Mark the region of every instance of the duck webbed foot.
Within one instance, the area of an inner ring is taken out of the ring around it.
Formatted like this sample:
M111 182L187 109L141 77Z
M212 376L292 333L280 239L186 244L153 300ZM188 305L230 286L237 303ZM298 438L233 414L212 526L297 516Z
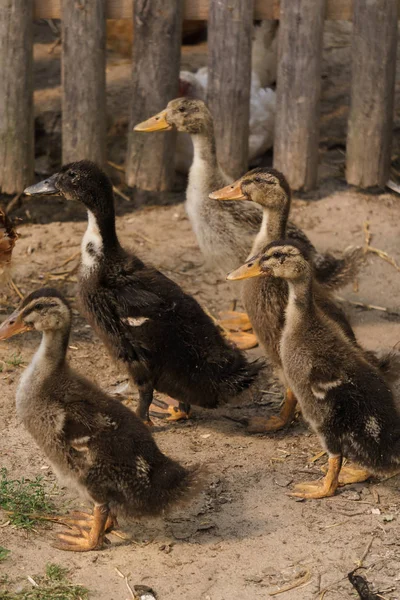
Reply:
M157 418L161 418L171 422L172 421L186 420L190 418L191 409L190 404L178 401L168 396L166 401L154 397L151 407L150 415Z
M308 499L319 499L332 496L334 495L339 484L339 475L342 463L342 456L329 457L328 469L327 473L322 481L308 482L297 484L294 487L295 491L290 494L290 496Z
M297 400L293 393L290 389L287 388L283 406L278 416L272 416L268 419L261 417L253 417L248 420L247 433L270 433L275 432L289 425L292 421L295 415L296 410Z
M67 531L57 534L57 540L53 545L55 548L67 551L83 552L102 548L105 543L110 543L105 537L105 533L113 528L117 521L111 516L107 505L96 505L93 510L93 515L83 512L77 512L65 517L54 518L53 520L67 525L70 529Z
M360 483L365 481L373 475L370 472L355 465L346 465L342 467L339 477L339 486L344 486L349 484ZM322 469L326 472L326 467Z
M255 335L252 331L252 325L247 314L243 312L238 312L233 310L231 311L225 311L220 313L220 318L217 322L226 337L240 349L245 350L253 348L258 345L258 341Z

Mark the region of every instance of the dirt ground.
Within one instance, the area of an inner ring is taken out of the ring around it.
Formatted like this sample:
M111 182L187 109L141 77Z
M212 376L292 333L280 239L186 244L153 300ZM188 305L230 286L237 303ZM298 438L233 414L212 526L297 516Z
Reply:
M258 406L226 407L213 411L195 409L193 419L185 424L167 425L160 421L154 435L162 450L185 463L201 462L209 467L210 473L204 493L190 507L162 520L123 525L134 541L130 544L112 536L112 546L102 551L82 555L70 554L51 548L51 539L58 526L27 534L8 526L0 528L0 544L11 550L11 556L2 566L16 582L42 571L49 560L71 568L73 581L87 586L98 600L123 600L129 595L115 568L128 575L132 585L142 583L152 587L162 600L177 598L223 600L233 598L260 599L304 575L311 576L306 586L281 594L287 600L317 598L325 587L333 584L323 598L355 598L345 575L355 567L372 538L372 545L365 560L366 576L387 599L400 599L399 498L400 478L354 485L343 490L331 499L298 502L287 495L293 483L319 476L324 457L313 464L309 461L321 448L300 418L285 432L267 436L248 436L241 426L223 417L276 413L281 399L280 388L272 387ZM215 314L235 297L235 289L204 270L202 258L182 205L128 212L117 219L122 243L162 269ZM316 202L295 201L294 217L320 249L339 250L350 244L363 244L363 223L369 219L374 245L384 250L400 262L398 241L399 199L391 195L369 196L345 190L327 195ZM61 287L73 301L76 291L74 275L62 281L59 274L76 265L77 257L63 267L64 262L78 251L85 223L68 221L43 224L28 224L20 227L21 238L15 248L15 282L24 294L47 283ZM359 278L358 293L349 288L342 293L346 299L387 307L391 312L357 309L345 303L360 341L369 348L387 350L400 340L400 279L397 270L373 254ZM14 405L15 387L39 342L38 335L32 333L0 344L0 360L7 361L17 353L24 361L20 367L8 366L0 376L2 382L1 411L1 461L13 477L43 475L47 483L55 481L43 455L16 419ZM125 379L82 318L76 315L69 353L71 363L110 391ZM64 489L53 500L64 511L68 499L76 509L81 502ZM17 297L4 288L1 309L7 315L15 305ZM23 209L39 216L43 207L25 199ZM54 213L59 214L66 202L54 199ZM136 393L127 402L134 408Z
M267 436L248 436L241 426L224 416L270 415L278 412L283 391L276 385L267 388L261 401L255 406L221 408L213 412L195 408L193 419L183 424L156 423L155 437L162 450L182 462L206 464L210 471L204 491L192 505L161 520L121 524L132 539L130 543L110 535L112 545L102 551L83 554L66 553L50 547L57 525L26 534L7 525L7 515L0 513L0 544L12 552L0 566L17 588L30 576L43 572L47 562L55 562L70 569L72 581L87 586L96 600L124 600L131 596L116 569L129 577L130 584L144 584L154 588L160 600L257 600L304 580L305 585L280 593L283 600L343 600L357 597L346 577L364 556L362 573L386 600L400 600L399 492L400 476L349 486L330 499L298 501L288 496L293 483L320 477L325 458L310 462L320 449L318 440L298 418L287 431ZM177 281L215 315L237 296L234 287L206 271L182 203L136 210L136 202L117 198L118 232L124 245ZM364 243L364 223L369 220L373 245L389 253L400 265L399 231L400 201L394 194L366 195L347 188L339 179L326 179L312 199L294 201L293 216L320 250L340 251L349 245ZM20 238L15 248L14 281L23 294L48 283L65 291L75 307L76 279L65 271L75 267L86 217L81 207L56 198L36 202L25 198L13 214L21 217ZM388 350L400 341L400 279L398 270L372 253L357 283L340 292L359 339L367 348ZM2 394L0 398L0 459L12 478L43 476L50 489L56 480L43 455L15 417L14 397L18 381L39 343L39 336L33 333L0 344ZM36 116L43 125L44 138L38 137L37 172L44 172L58 162L57 137L59 102L59 49L48 52L52 39L42 37L35 46ZM326 36L324 63L324 102L329 96L333 103L323 103L323 141L328 145L343 144L348 98L348 33L343 38ZM69 352L71 364L111 392L125 379L85 321L76 313ZM109 157L120 164L124 161L122 134L126 127L129 63L111 56L108 64L109 108ZM80 500L65 488L56 492L53 499L59 511L81 507ZM18 301L17 294L4 287L0 289L0 319L11 312ZM201 47L184 54L183 67L195 69L204 63L205 49ZM325 175L342 174L343 155L339 149L324 166ZM378 306L388 310L357 308L348 301ZM17 354L24 361L18 368L7 363ZM137 392L122 400L134 409ZM182 193L168 195L167 202L183 201ZM335 97L341 99L340 108L333 110ZM257 357L259 349L250 352Z

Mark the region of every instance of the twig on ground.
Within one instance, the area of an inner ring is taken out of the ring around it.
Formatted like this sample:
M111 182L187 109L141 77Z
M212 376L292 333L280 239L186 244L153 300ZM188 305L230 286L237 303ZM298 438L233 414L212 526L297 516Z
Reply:
M363 225L365 237L364 254L369 252L375 254L385 261L392 265L396 270L400 272L400 267L397 263L393 257L392 257L386 252L380 249L374 247L370 245L371 240L372 236L370 229L370 225L367 220Z
M323 589L320 593L319 600L323 600L323 599L325 595L329 590L343 581L347 579L347 576L344 576L330 584Z
M374 310L378 311L385 312L392 315L400 316L400 313L390 310L389 308L376 305L367 304L362 302L349 300L341 296L337 295L336 294L336 299L342 302L345 302L351 305L369 310Z
M275 596L282 593L286 592L304 585L309 583L310 579L311 579L311 575L310 571L307 571L303 576L298 578L294 581L291 583L284 586L273 592L269 592L270 597L271 596Z
M126 586L130 594L132 599L135 600L137 598L129 583L128 578L128 577L121 572L116 566L115 569L115 570L120 577L124 579L125 583Z
M367 556L372 546L372 544L375 538L375 535L373 535L370 540L366 547L364 552L362 556L358 562L357 560L357 568L361 568L362 567Z
M131 198L130 198L115 186L113 186L113 191L127 202L131 202Z
M107 161L110 166L115 169L124 173L125 173L125 167L114 162L109 160L110 161Z
M6 213L10 213L15 207L19 202L21 198L22 194L22 192L20 192L12 198L10 202L7 204L6 209L5 208Z
M15 283L11 278L9 283L11 287L19 297L21 299L25 298L24 297L24 296Z

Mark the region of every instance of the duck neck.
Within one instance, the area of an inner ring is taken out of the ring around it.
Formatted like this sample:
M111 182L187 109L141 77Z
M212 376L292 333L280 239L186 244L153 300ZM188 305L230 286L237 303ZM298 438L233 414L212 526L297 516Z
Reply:
M17 412L23 420L37 414L38 407L43 404L44 400L41 391L44 382L59 376L65 365L66 361L66 354L69 340L70 328L70 321L64 327L56 330L47 330L43 332L42 339L39 347L34 355L30 364L25 370L21 378L16 397L16 402Z
M290 206L288 202L287 204L278 209L267 207L262 207L263 211L262 223L259 231L254 241L251 253L252 256L263 250L266 245L272 242L286 237L286 229Z
M70 325L68 322L65 327L54 330L47 330L43 332L41 343L37 352L40 363L55 371L59 369L64 365L69 341L70 329Z
M311 274L295 281L288 280L289 292L289 297L286 312L286 324L288 329L295 328L298 326L303 327L305 323L311 322L315 320L315 315L316 311L313 293L313 282Z
M205 130L200 133L192 134L191 135L194 150L193 161L189 175L190 179L199 175L199 169L204 174L204 172L214 172L214 171L218 165L216 155L216 147L213 123L211 122L206 125Z
M89 271L98 266L104 257L113 254L120 247L116 232L115 221L115 216L113 208L106 214L92 211L88 208L88 225L82 240L82 265L85 271Z

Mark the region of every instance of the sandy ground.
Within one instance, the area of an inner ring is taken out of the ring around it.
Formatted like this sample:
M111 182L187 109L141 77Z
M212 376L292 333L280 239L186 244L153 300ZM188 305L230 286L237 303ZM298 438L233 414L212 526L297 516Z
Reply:
M276 414L282 396L279 387L268 388L257 406L225 407L215 411L195 410L193 419L185 424L167 425L161 421L154 434L162 450L185 463L201 462L211 471L203 494L188 508L161 520L122 525L133 540L129 544L111 535L112 547L88 554L67 554L50 547L57 525L28 534L5 525L8 517L0 512L0 544L12 551L0 568L18 587L28 576L43 572L47 562L56 562L71 569L72 581L86 585L97 600L124 600L130 596L116 569L129 576L130 585L142 583L153 587L160 600L200 600L263 599L301 577L309 578L305 587L292 589L278 596L285 600L356 598L346 577L371 545L364 561L367 570L362 572L386 600L400 600L399 498L400 478L354 485L328 500L299 502L287 496L293 483L320 476L325 457L314 463L309 461L320 449L319 442L299 418L287 431L268 436L251 436L223 415L234 416ZM350 24L330 24L325 34L322 115L322 150L332 149L321 157L321 175L328 178L309 201L295 200L293 214L319 248L333 251L364 242L363 223L369 219L373 245L386 251L400 263L399 234L400 200L394 195L360 195L332 177L343 176L343 148L349 97ZM168 274L215 314L227 307L235 296L235 288L207 273L182 204L135 211L136 202L117 199L118 229L123 243ZM76 281L63 274L77 263L77 257L64 266L63 262L79 251L85 216L83 208L56 198L39 202L25 199L13 214L21 218L21 237L15 249L15 281L24 294L47 283L62 288L75 305ZM16 384L40 340L35 333L0 343L2 393L0 399L0 464L8 468L11 477L42 475L50 490L55 480L43 454L16 420L14 404ZM360 341L369 348L387 350L400 341L400 278L397 269L372 254L355 287L342 291L344 299L388 308L388 312L359 309L345 302ZM57 168L60 157L60 47L49 52L53 39L46 26L38 24L35 48L36 171L42 174ZM124 163L124 137L128 124L130 63L110 53L107 66L109 159L120 164ZM69 354L72 364L111 391L125 379L85 322L76 313ZM206 45L183 50L182 67L194 70L206 63ZM64 488L53 497L59 511L80 507L80 500ZM0 289L0 318L12 311L19 298L5 287ZM180 202L184 197L177 192L154 200L160 203ZM18 368L6 363L20 353L24 363ZM136 394L125 400L134 409ZM400 123L397 101L396 126Z
M262 599L301 576L310 576L307 586L282 593L284 600L319 598L324 587L331 585L324 600L355 598L346 576L358 562L372 539L372 545L365 559L365 574L386 599L400 599L400 551L398 542L400 477L354 485L340 491L335 497L319 501L297 501L287 496L293 483L319 476L324 457L314 464L309 461L320 449L318 441L299 418L286 432L268 436L248 436L239 425L223 417L276 413L281 397L273 387L258 406L224 407L217 411L195 410L193 420L184 424L167 425L160 421L154 435L162 450L185 463L199 462L208 466L210 473L204 492L191 506L164 519L123 525L133 539L130 544L112 536L112 547L87 554L70 554L51 548L51 540L58 525L28 534L2 525L8 518L0 513L0 544L12 551L1 567L17 585L29 575L43 572L46 562L53 561L70 568L72 580L87 586L97 600L125 600L129 595L115 568L129 576L130 583L151 585L161 600L181 599L226 600L231 598ZM122 243L159 267L216 314L235 297L235 290L206 271L182 205L126 212L117 221ZM400 261L398 241L399 201L393 195L367 196L346 189L310 202L295 200L294 217L320 249L339 250L350 244L363 244L363 223L369 219L374 244ZM62 213L66 203L59 198L39 206L32 200L25 200L22 209L46 224L27 224L20 227L21 237L15 249L15 281L24 294L46 283L61 287L73 301L77 289L73 276L64 281L53 274L65 271L64 261L78 250L85 223L67 221L46 223L49 209L60 219L78 218L82 213L71 214L76 205L68 205L69 213ZM0 376L2 383L0 437L1 461L13 477L42 475L51 486L55 480L42 453L15 418L14 398L17 382L39 342L39 336L33 333L0 344L0 360L6 361L19 353L25 362L18 368L7 366ZM346 304L358 337L369 348L387 350L400 340L400 278L396 269L372 254L360 278L357 294L350 288L343 292L344 298L390 308L391 313L361 310ZM76 314L69 354L72 364L109 390L125 379L81 317ZM81 505L79 499L63 488L53 499L60 510ZM9 314L18 299L3 287L1 311ZM133 408L137 394L126 402ZM76 258L67 265L68 269L76 265Z

